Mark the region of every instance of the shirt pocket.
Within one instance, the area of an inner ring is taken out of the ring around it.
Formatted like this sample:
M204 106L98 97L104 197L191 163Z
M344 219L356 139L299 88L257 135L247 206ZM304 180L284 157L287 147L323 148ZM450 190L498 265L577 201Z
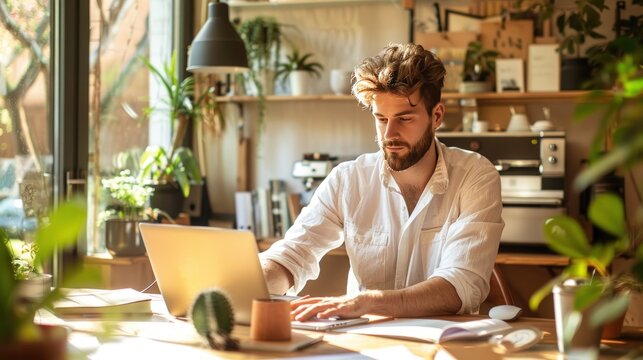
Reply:
M439 265L442 240L441 242L443 226L421 230L420 240L423 268L425 272L425 277L430 276Z
M386 279L386 271L387 261L386 257L387 247L389 240L389 233L384 231L371 229L365 230L358 229L356 225L347 221L344 227L346 248L352 270L361 287L367 289L378 289L383 287Z

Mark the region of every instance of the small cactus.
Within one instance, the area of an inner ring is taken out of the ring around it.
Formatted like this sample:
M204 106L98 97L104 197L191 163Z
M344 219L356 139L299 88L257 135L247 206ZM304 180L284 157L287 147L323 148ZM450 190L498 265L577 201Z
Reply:
M196 298L190 310L190 316L193 324L197 332L202 336L206 338L212 348L220 350L238 350L238 341L232 338L231 335L234 325L234 314L233 309L228 299L220 290L214 289L209 289L201 292Z

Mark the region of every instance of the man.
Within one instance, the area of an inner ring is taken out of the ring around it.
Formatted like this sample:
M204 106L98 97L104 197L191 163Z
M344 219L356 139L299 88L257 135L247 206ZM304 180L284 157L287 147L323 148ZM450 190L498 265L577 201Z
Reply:
M284 238L260 255L270 293L285 293L291 286L298 293L308 280L318 277L320 259L330 250L345 244L351 267L349 274L347 295L341 297L305 298L293 302L293 317L301 321L314 317L356 317L367 313L403 317L475 312L489 291L489 282L503 227L499 175L491 163L478 154L444 146L435 139L435 132L444 119L445 107L440 101L445 73L445 67L433 54L414 44L403 45L393 44L376 56L365 60L355 70L354 94L361 103L372 110L380 151L338 165L318 188L310 204L301 213Z

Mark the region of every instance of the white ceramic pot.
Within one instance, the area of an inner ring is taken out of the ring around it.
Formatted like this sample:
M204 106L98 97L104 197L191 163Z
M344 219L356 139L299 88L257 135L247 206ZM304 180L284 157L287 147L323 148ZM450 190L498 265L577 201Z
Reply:
M17 292L17 296L21 301L32 302L36 302L40 300L46 296L50 292L52 285L52 275L48 274L39 274L29 279L18 281Z
M569 315L573 312L576 293L580 287L580 283L574 280L567 280L564 284L555 286L552 291L553 293L555 320L558 350L562 353L579 352L589 355L593 353L597 356L601 338L602 326L594 327L589 324L589 315L593 306L583 311L582 318L580 325L572 338L567 341L564 337L564 330L567 325Z
M308 93L308 81L310 76L309 72L297 70L293 71L289 74L289 79L291 91L291 94L295 96L304 95Z
M330 83L331 89L335 94L340 95L346 95L351 93L351 81L352 73L353 72L339 69L332 69L330 73Z

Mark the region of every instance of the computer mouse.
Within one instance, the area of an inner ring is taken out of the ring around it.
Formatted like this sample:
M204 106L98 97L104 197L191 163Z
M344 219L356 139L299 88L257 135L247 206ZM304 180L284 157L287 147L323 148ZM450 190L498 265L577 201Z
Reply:
M512 321L518 319L522 313L522 309L519 307L511 305L500 305L494 307L489 310L489 318L496 319L506 321Z

